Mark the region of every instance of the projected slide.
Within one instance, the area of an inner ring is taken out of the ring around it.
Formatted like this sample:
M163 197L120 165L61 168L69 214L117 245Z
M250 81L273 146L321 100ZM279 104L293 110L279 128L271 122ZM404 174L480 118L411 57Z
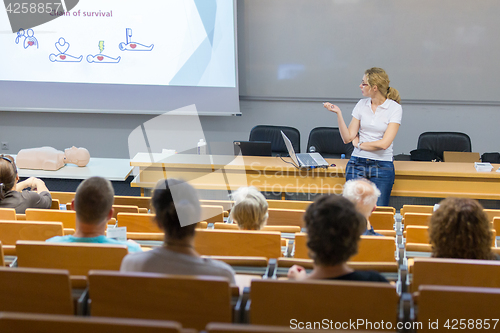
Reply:
M21 29L16 33L0 33L1 50L0 54L0 81L132 85L207 87L219 87L232 88L236 86L235 43L232 1L218 0L147 0L135 1L113 0L81 0L74 8L67 12L61 9L47 14L58 18L30 29ZM0 11L0 30L5 31L9 30L7 14Z

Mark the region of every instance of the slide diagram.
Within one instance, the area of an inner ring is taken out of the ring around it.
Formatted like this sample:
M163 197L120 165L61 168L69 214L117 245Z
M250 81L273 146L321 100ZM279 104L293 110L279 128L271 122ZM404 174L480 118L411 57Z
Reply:
M94 55L89 54L86 59L87 59L87 62L92 63L119 63L121 59L121 57L113 58L103 54L102 53L104 49L104 41L99 41L99 46L100 54Z
M35 46L36 46L37 50L39 46L38 44L38 40L34 37L34 33L33 29L28 29L26 33L27 35L26 37L24 29L19 29L15 42L17 44L21 43L25 49Z
M119 44L119 47L121 51L150 51L154 48L154 44L152 44L148 46L135 42L131 41L132 35L132 29L127 27L126 32L126 43L123 43L123 42Z
M70 45L62 36L55 44L56 49L59 51L59 54L50 54L49 59L52 62L81 62L83 58L82 54L78 57L72 56L66 53L69 49Z

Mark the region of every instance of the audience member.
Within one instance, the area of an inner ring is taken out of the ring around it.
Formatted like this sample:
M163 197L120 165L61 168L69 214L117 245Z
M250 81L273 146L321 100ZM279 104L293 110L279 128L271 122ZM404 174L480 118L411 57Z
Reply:
M369 221L369 217L376 208L377 201L381 194L381 193L374 183L364 178L358 178L346 182L343 189L343 196L353 203L358 211L366 218L366 229L363 233L363 235L367 235L384 236L375 232Z
M297 280L310 279L322 279L368 281L388 282L385 278L376 271L355 271L348 266L347 262L350 257L357 253L360 236L366 225L364 217L359 213L351 202L345 198L333 194L320 197L309 206L304 217L307 230L307 246L309 250L309 255L314 259L313 271L308 276L304 268L296 265L291 267L288 273L288 278Z
M429 236L432 247L432 257L444 258L481 259L496 259L495 255L491 250L493 234L490 229L490 222L482 207L476 200L463 198L449 198L442 200L439 207L432 215L429 225Z
M140 245L132 241L120 241L106 237L105 232L107 225L113 214L114 191L110 181L100 177L92 177L83 181L77 188L74 199L71 204L72 209L76 211L76 229L74 235L58 236L48 239L47 242L60 243L97 243L121 245L127 245L129 252L138 252L142 251Z
M14 208L18 214L24 214L27 208L45 208L47 209L51 207L52 199L44 182L37 178L31 177L19 183L19 178L16 165L13 157L1 154L0 157L0 208ZM24 190L30 187L32 191Z
M231 283L235 285L234 270L225 263L207 258L201 258L194 248L195 227L200 218L201 209L198 197L194 188L186 182L174 179L168 180L160 180L155 187L151 201L155 214L155 220L158 225L165 233L163 246L143 253L129 254L122 260L121 271L153 272L169 274L190 275L211 275L227 277Z
M231 210L230 219L238 224L239 228L243 230L259 230L263 228L267 221L268 217L268 204L263 194L255 187L242 187L232 194L234 205Z

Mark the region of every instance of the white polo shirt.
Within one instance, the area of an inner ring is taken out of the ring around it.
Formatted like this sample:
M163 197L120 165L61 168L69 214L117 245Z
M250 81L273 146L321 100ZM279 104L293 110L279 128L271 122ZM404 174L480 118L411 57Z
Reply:
M373 112L371 108L371 98L366 99L361 99L353 109L352 116L360 121L359 137L361 142L371 142L381 140L387 128L389 123L396 123L401 124L402 114L402 106L393 100L388 99ZM352 156L366 158L376 160L389 161L393 161L393 143L386 149L384 150L371 151L361 150L355 147Z

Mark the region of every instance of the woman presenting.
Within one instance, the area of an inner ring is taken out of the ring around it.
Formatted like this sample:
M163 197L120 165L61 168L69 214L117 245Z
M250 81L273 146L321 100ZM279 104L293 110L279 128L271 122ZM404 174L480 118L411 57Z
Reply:
M395 177L393 158L393 142L400 126L402 117L402 110L399 93L396 89L388 86L390 82L387 74L383 69L374 67L365 71L360 87L363 96L368 98L360 100L353 109L351 122L347 128L339 107L330 103L324 103L324 107L337 114L338 125L344 143L352 142L355 148L346 168L346 181L357 178L365 178L371 180L382 192L377 202L377 206L388 206Z

